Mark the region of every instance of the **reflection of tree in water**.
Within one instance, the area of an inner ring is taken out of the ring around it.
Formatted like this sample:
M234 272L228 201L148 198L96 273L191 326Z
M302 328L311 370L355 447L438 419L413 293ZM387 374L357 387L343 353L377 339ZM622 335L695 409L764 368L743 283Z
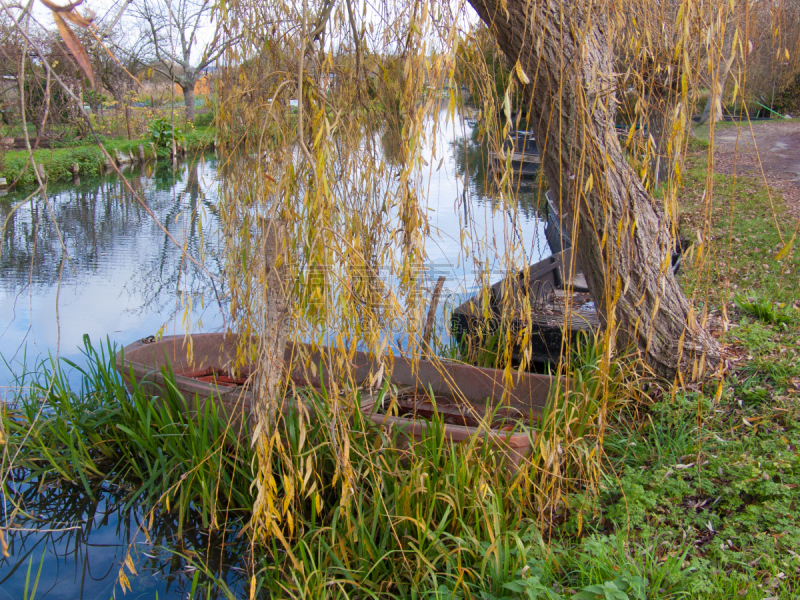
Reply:
M84 185L49 196L54 218L50 216L43 198L35 196L10 218L2 240L2 256L0 262L3 277L0 281L0 289L13 291L26 284L44 288L50 287L58 281L61 262L64 255L58 236L60 232L69 257L64 269L62 281L80 283L83 275L96 272L100 254L110 249L125 230L137 229L145 214L123 199L124 192L116 181L92 186ZM0 218L5 220L11 212L14 203L4 203L0 207Z
M15 293L31 284L38 295L59 283L80 285L99 275L111 277L120 266L138 265L129 293L146 299L140 311L156 309L175 302L175 292L180 281L182 289L195 295L209 292L209 277L184 255L164 233L118 177L108 176L101 180L68 187L52 189L48 199L53 212L53 219L42 196L37 195L18 209L9 219L2 240L0 291ZM174 168L167 162L145 167L149 175L134 171L127 177L131 186L144 200L166 229L182 244L189 255L199 258L202 248L207 269L214 274L220 272L217 253L215 189L210 185L215 173L215 164L201 161ZM0 221L5 221L20 198L9 197L0 203ZM67 260L59 239L59 232L64 242Z
M146 300L135 312L160 312L170 306L177 307L176 292L190 295L196 300L202 297L204 305L212 303L221 311L225 305L217 306L217 299L223 296L223 280L219 280L215 287L208 273L216 276L221 273L223 268L217 222L217 196L213 180L216 175L216 165L199 161L183 165L173 174L172 170L157 171L151 180L143 180L145 198L159 199L160 210L159 219L175 238L185 245L186 254L181 253L160 229L155 235L158 240L159 251L147 261L143 261L128 285L132 294L136 290ZM203 264L208 274L186 256L193 257Z
M472 122L469 136L452 141L453 154L457 171L465 180L471 182L471 190L476 196L478 204L489 203L493 208L500 201L499 181L501 174L491 168L489 160L489 143L485 135L480 135L480 123ZM537 208L541 206L539 196L544 194L540 191L538 177L530 180L524 180L514 179L511 188L514 193L520 212L526 219L536 218L539 212Z
M164 585L176 597L186 597L191 588L195 565L202 564L206 570L236 593L247 589L247 558L251 554L248 536L236 539L240 527L237 521L229 521L227 530L211 532L203 529L200 515L189 515L181 531L172 515L161 507L154 510L151 522L148 507L136 504L127 508L130 492L123 487L104 484L93 485L91 497L83 486L62 481L55 483L35 479L22 483L28 474L17 469L8 480L9 495L2 495L2 527L8 527L9 557L0 556L0 586L23 588L30 560L35 574L44 547L48 549L39 589L43 595L57 587L59 597L95 598L96 583L113 584L129 549L140 576L134 583L135 589L160 583L162 598ZM211 598L225 597L212 582L208 582ZM207 581L203 572L199 581L201 590ZM149 538L146 554L139 545ZM60 531L37 532L38 527ZM13 514L13 522L5 521Z

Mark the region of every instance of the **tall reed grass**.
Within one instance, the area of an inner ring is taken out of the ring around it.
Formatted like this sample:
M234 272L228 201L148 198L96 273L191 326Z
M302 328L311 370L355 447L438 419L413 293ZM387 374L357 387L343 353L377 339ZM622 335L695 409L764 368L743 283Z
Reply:
M511 598L523 587L531 597L558 598L556 580L563 581L569 572L548 565L553 555L546 541L554 523L567 517L570 494L591 495L597 482L601 451L599 431L611 404L609 396L626 386L626 371L609 367L599 346L586 343L577 353L535 431L535 451L516 476L509 473L500 453L476 439L457 447L448 440L443 422L434 419L426 437L418 443L401 443L400 432L376 427L359 412L352 413L345 444L331 425L341 407L323 391L301 390L310 412L288 411L282 416L280 453L272 458L272 481L278 501L274 532L254 545L248 564L251 597L421 597ZM7 438L7 453L31 481L62 480L80 482L88 495L100 480L127 489L127 504L148 503L172 513L180 526L188 517L210 529L224 529L249 518L253 503L255 458L246 437L240 438L211 401L195 419L187 417L187 402L169 375L158 403L138 388L129 393L114 368L114 350L108 343L97 350L86 339L84 368L65 363L81 375L80 391L70 388L68 369L52 362L41 364L25 381L26 387L3 412L2 422ZM551 595L532 595L538 584ZM120 581L134 574L122 568Z
M249 491L251 454L248 444L241 444L214 402L206 402L204 410L193 419L189 415L187 401L178 390L169 372L159 403L139 389L129 393L114 366L114 350L109 343L97 350L85 337L84 368L63 359L68 369L53 361L45 361L19 378L19 393L3 408L2 423L7 439L7 453L13 466L27 471L31 480L60 479L82 483L87 494L92 497L92 483L101 480L127 487L130 491L128 502L162 503L168 510L176 512L179 523L183 522L188 511L199 511L204 527L216 528L221 524L220 515L246 514L252 505ZM70 381L70 370L80 374L80 390L73 390Z

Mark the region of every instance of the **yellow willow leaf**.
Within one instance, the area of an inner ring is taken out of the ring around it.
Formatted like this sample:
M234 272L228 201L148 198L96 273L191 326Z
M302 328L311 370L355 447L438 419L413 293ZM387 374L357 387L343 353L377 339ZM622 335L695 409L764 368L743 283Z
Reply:
M120 570L119 577L119 582L124 594L126 587L128 591L132 591L132 589L129 580L125 574L122 570Z
M788 49L789 48L785 48L784 50L786 61L790 60L790 55Z
M321 137L325 130L323 127L320 127L315 137L313 144L313 146L318 148Z
M135 568L131 555L128 553L126 556L124 563L127 568L128 568L129 572L135 576L138 574Z
M584 194L587 194L592 190L593 186L593 174L591 173L590 172L589 176L586 181L584 188Z
M294 520L292 516L291 512L287 512L286 515L286 520L290 535L294 534L293 533L294 527Z
M253 575L251 576L250 585L249 598L250 600L254 600L255 599L257 583L256 577L257 576Z
M790 253L792 249L794 240L794 236L785 245L774 257L776 261L781 261L785 259Z
M529 84L530 80L527 75L524 71L519 61L517 61L515 65L515 69L517 76L523 84Z
M311 476L313 473L313 462L312 457L310 454L307 458L305 468L305 474L302 483L301 492L305 489Z
M655 320L658 311L660 306L660 295L656 295L654 305L652 312L652 319Z

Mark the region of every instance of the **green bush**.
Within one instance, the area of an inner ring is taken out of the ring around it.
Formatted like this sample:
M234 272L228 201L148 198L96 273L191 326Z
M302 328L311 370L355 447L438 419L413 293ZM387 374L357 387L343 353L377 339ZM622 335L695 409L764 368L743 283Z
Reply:
M195 127L207 127L211 125L214 119L214 115L212 111L204 114L197 115L194 120Z
M800 116L800 73L798 73L795 78L778 93L775 98L773 108L777 111L783 114L789 114L795 117Z
M177 143L182 143L185 139L182 129L166 118L160 117L149 122L148 129L149 140L154 143L157 148L168 148L174 140Z

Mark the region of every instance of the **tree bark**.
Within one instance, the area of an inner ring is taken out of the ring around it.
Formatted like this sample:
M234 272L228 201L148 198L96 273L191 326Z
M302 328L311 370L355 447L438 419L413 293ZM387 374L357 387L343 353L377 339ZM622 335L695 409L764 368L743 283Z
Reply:
M700 325L671 270L672 235L664 214L625 160L615 129L615 88L611 34L606 16L589 0L541 0L533 4L522 0L469 0L513 65L518 62L530 82L530 117L542 155L543 170L557 201L562 202L562 215L577 215L578 234L575 241L578 259L605 326L615 335L617 347L634 346L657 374L671 378L679 371L697 376L720 359L717 341Z
M185 85L180 84L182 89L185 102L185 117L187 121L193 123L195 115L194 98L194 82L191 82Z
M287 338L286 321L288 313L288 304L285 287L286 257L286 241L285 226L281 221L264 219L261 222L264 238L265 296L263 305L265 307L258 345L259 362L256 383L256 403L255 410L256 422L260 427L261 435L271 436L270 431L275 422L275 407L279 404L277 398L283 374L284 356Z

